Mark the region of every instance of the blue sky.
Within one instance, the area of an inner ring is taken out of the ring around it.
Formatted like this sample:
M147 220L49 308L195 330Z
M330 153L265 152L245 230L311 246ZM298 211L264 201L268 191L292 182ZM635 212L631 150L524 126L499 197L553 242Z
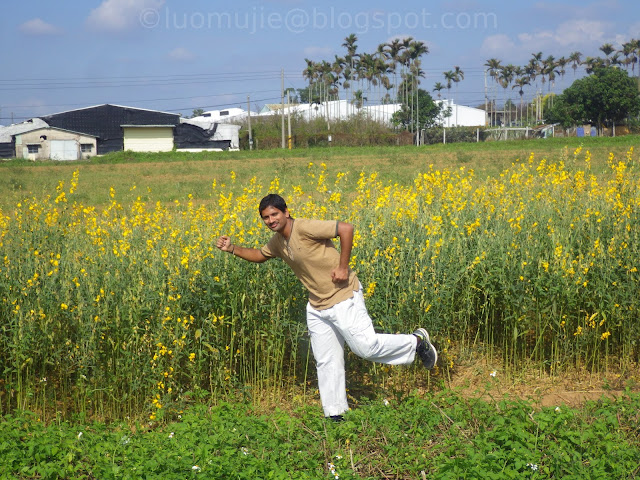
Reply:
M430 51L421 61L427 75L420 87L431 91L436 81L444 82L442 73L459 65L465 75L456 92L459 103L475 106L484 102L484 63L490 58L524 66L535 52L561 57L580 50L584 57L602 55L598 47L607 42L617 47L633 38L640 38L640 4L637 0L499 1L487 0L413 1L396 2L373 0L311 2L302 0L220 2L199 0L27 0L6 2L0 22L2 43L0 83L0 124L5 125L31 117L105 103L110 103L189 114L196 108L208 110L245 106L249 94L253 109L280 99L280 71L285 70L285 87L301 88L307 84L302 75L306 58L317 61L344 54L344 38L354 32L358 38L358 50L373 53L379 44L408 36L425 43ZM566 76L555 83L556 92L569 85L576 78L570 68ZM534 86L525 95L533 95Z

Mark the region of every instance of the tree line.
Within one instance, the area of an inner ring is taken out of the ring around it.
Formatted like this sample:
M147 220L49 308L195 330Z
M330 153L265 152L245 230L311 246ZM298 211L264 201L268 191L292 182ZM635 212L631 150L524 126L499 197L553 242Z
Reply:
M402 122L395 122L411 131L425 125L420 123L422 103L432 101L431 96L420 92L421 79L425 78L425 72L422 68L422 57L430 52L424 43L409 37L380 44L374 52L359 52L355 33L345 37L342 45L345 49L344 56L335 55L333 61L323 60L316 62L305 58L306 66L302 73L308 84L306 88L298 90L299 100L304 103L321 103L341 99L341 91L355 113L369 101L379 104L401 103L404 111ZM588 75L604 67L624 67L634 75L640 59L640 40L632 39L617 49L610 43L603 44L599 49L605 56L584 56L579 50L558 58L538 52L532 54L527 64L520 66L494 58L487 59L484 65L492 84L484 105L491 119L497 118L498 88L502 88L502 124L522 123L540 124L544 119L546 107L552 108L554 86L558 77L563 78L570 67L576 77L578 68L583 67ZM447 90L447 97L451 99L451 89L464 80L464 71L457 65L450 70L443 72L443 79L435 83L432 90L441 100L443 90ZM527 107L532 113L523 119L525 89L535 88L535 98ZM520 98L520 108L515 108L515 119L509 93L515 89ZM547 106L542 98L546 86L551 104ZM434 107L426 105L432 112Z
M503 65L501 60L494 58L488 59L484 65L495 86L503 88L504 100L503 105L508 105L507 94L509 88L516 89L520 97L520 112L523 108L523 99L526 87L534 87L536 92L533 108L535 124L541 122L544 117L544 104L539 89L543 92L546 85L552 100L553 88L558 77L564 78L568 68L572 69L575 78L578 67L584 67L587 74L591 74L602 68L611 66L624 67L635 75L635 68L640 60L640 40L632 39L622 45L620 49L616 49L611 43L605 43L599 49L605 56L584 56L581 52L575 51L566 57L562 56L557 58L552 55L544 56L542 52L533 53L528 63L523 66L517 66L510 63ZM488 110L495 109L496 97L494 96L488 104ZM511 114L511 108L508 113L505 106L503 110L504 114ZM511 117L505 120L510 123ZM640 67L637 73L640 77Z

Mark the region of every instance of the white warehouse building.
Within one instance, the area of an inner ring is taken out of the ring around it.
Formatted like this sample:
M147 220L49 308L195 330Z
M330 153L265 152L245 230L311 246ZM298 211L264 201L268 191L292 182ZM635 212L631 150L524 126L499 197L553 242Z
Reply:
M487 125L488 118L485 110L461 105L454 104L452 100L437 100L436 103L442 105L444 110L451 115L441 115L438 121L438 124L448 128L458 126L483 127Z

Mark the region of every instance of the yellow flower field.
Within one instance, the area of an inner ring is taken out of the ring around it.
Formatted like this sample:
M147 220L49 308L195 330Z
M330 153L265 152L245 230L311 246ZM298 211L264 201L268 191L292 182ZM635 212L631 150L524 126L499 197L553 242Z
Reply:
M429 329L441 350L440 371L455 368L457 351L474 351L502 361L511 370L530 363L552 373L578 365L593 369L624 368L638 361L639 345L640 178L633 148L622 159L609 155L607 173L595 175L591 170L591 154L579 148L556 159L535 158L534 154L492 178L478 179L473 171L424 169L410 184L382 183L375 172L342 172L330 176L324 164L309 163L306 182L298 185L281 184L280 178L254 178L240 185L232 171L225 182L210 184L215 207L197 205L190 195L172 205L139 200L125 205L118 202L118 192L111 188L108 206L85 205L75 198L82 189L82 176L77 172L48 196L24 198L9 210L0 212L0 315L3 321L0 333L0 412L51 405L62 413L81 412L117 417L144 413L154 419L200 398L240 392L247 396L278 395L303 388L311 381L304 321L305 292L290 271L278 260L255 266L216 250L215 239L222 234L232 235L236 243L260 247L270 236L257 215L258 200L271 191L284 195L295 217L338 218L356 225L352 265L363 283L371 315L380 331L407 332L420 325ZM349 356L352 368L376 376L380 368Z

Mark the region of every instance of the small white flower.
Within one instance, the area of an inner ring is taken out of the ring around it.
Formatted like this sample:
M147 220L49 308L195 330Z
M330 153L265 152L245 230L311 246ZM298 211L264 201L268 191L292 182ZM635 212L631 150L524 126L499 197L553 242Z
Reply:
M497 371L495 370L491 372L490 375L492 377L496 377L497 373Z
M83 432L79 432L77 436L78 440L79 438L80 440L83 435Z
M196 472L196 473L201 471L201 469L198 465L194 465L193 467L192 465L192 471Z
M174 436L174 432L171 432L168 437L171 438L175 437Z
M388 406L390 402L386 399L384 399L383 402L384 405L387 406Z
M560 407L556 407L555 410L555 412L560 413L561 411Z
M338 454L338 455L335 456L335 458L339 460L342 459L342 456Z
M244 455L248 455L249 453L249 451L247 447L241 447L241 450Z
M538 470L538 466L537 464L529 463L528 462L527 467L531 468L532 471L536 471Z
M126 444L130 443L130 438L128 436L124 435L121 439L121 441L120 441L122 445L128 445Z

